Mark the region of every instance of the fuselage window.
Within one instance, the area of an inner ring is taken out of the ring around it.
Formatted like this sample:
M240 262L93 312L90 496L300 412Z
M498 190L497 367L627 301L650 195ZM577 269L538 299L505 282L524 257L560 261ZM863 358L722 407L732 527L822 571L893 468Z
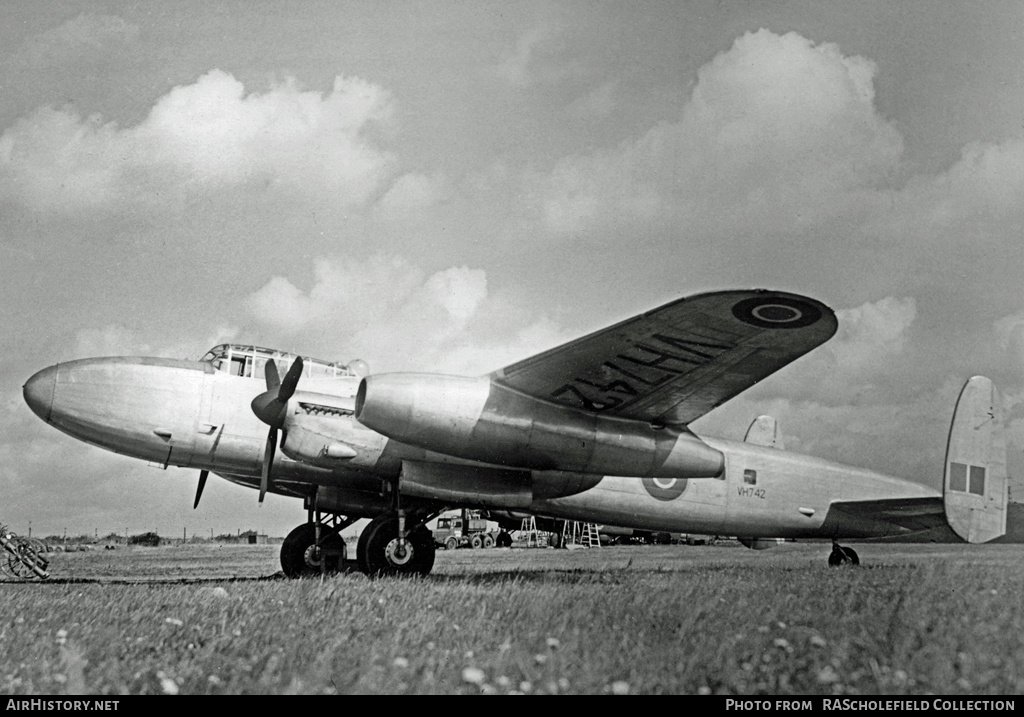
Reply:
M971 465L970 469L969 492L979 495L984 495L985 471L984 467L975 466Z
M254 377L262 379L265 378L265 367L268 359L260 357L256 359L255 368L255 373Z
M755 470L749 469L745 469L743 476L744 483L750 485L755 485L757 482L757 474Z

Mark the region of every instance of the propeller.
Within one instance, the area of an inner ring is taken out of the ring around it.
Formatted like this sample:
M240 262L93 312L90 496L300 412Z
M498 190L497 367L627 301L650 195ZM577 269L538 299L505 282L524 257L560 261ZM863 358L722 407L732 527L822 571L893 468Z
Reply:
M261 505L270 484L271 470L276 451L278 439L278 430L284 428L287 412L288 402L294 393L303 370L303 362L301 357L297 357L282 380L279 375L277 367L273 360L268 361L265 368L265 375L267 390L254 398L251 404L252 409L259 419L270 426L261 474L259 501Z
M194 509L197 508L209 474L209 470L201 470L194 503Z

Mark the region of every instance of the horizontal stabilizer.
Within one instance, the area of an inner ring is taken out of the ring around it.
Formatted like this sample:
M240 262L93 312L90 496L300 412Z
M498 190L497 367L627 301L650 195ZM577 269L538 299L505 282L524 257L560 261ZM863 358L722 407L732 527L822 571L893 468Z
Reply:
M743 441L748 444L784 450L784 444L781 432L774 417L766 415L760 415L752 422L747 431Z
M1006 532L1007 494L1006 448L1002 407L998 391L992 382L984 377L976 376L967 381L958 399L950 431L945 466L943 499L946 519L953 531L969 543L984 543L1002 536Z

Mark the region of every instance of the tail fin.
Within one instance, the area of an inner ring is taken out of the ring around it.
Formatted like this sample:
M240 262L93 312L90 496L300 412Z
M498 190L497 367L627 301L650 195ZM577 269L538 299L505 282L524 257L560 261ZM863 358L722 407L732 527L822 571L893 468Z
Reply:
M772 416L762 415L756 418L750 425L743 440L753 445L776 448L780 450L784 450L783 438L776 421Z
M983 543L1002 536L1006 531L1007 503L1007 484L1006 453L1002 407L997 389L989 379L976 375L967 381L958 398L950 431L946 456L943 497L947 522L954 532L969 543Z

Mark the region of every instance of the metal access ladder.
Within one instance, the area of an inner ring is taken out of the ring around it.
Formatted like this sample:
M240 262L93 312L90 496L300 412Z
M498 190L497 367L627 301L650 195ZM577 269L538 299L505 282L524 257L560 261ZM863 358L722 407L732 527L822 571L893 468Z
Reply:
M11 578L20 579L49 579L47 569L49 562L45 544L39 540L16 535L5 526L0 523L0 544L6 552L6 560L0 560L0 571Z
M531 516L522 520L519 538L526 544L521 547L532 548L548 547L548 540L546 535L537 529L535 517Z
M589 548L594 547L600 548L600 543L599 532L596 524L592 523L585 523L578 521L566 521L563 530L563 545L566 547L572 546Z

